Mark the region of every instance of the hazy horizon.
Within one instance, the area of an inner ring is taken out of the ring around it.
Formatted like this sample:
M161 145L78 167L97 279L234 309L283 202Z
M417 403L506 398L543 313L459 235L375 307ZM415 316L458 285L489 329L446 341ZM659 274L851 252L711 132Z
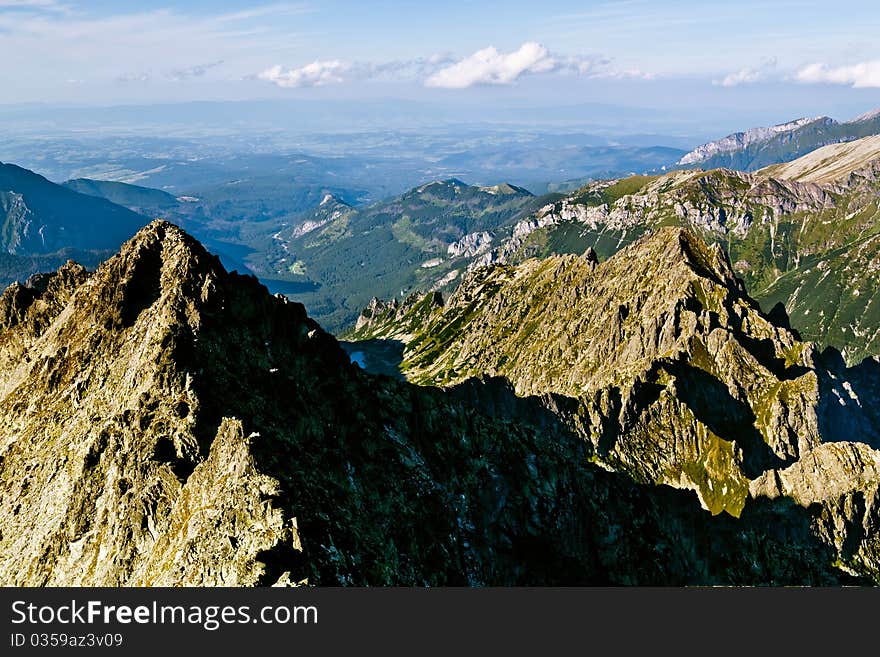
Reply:
M652 132L703 139L758 125L769 125L804 116L827 115L842 121L880 106L880 58L875 45L877 18L870 2L845 2L830 13L821 2L780 0L711 6L688 0L657 4L638 0L581 3L553 0L536 9L526 2L450 2L440 6L398 1L372 3L334 2L314 3L178 2L165 6L144 2L117 3L52 0L0 0L0 47L7 54L0 63L0 82L7 91L0 99L4 114L16 107L50 109L163 106L181 109L191 102L297 102L307 115L309 107L351 106L351 127L358 129L357 109L418 104L427 109L427 116L404 117L416 127L454 123L514 123L552 129L567 126L624 134ZM395 128L406 122L390 111L387 126L374 116L369 129ZM587 107L584 117L561 116L560 108ZM621 107L631 115L614 116Z

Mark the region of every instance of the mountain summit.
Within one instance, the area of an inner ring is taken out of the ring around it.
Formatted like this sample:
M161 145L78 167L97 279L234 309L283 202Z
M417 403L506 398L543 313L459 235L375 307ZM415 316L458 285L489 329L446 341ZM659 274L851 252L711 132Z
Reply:
M597 265L593 255L567 255L474 269L442 306L428 300L372 313L355 335L363 339L399 340L405 344L400 369L408 379L426 385L458 386L477 376L504 377L520 395L547 397L548 407L594 447L593 457L613 470L627 472L636 480L695 490L706 509L740 516L747 501L779 472L818 458L836 472L837 483L853 495L877 491L873 475L866 489L861 467L831 466L829 452L848 451L874 463L880 456L880 421L874 409L880 368L874 360L846 369L838 352L819 350L788 328L783 309L766 316L746 293L720 245L708 246L689 229L662 226Z
M815 118L803 118L769 127L754 128L741 132L734 133L716 141L709 142L700 146L683 156L679 161L678 165L689 165L702 163L720 155L734 153L756 145L764 144L777 136L792 132L807 125L818 123L829 125L834 124L833 120L827 117L819 117Z
M424 388L363 372L299 305L271 295L254 278L227 272L200 244L173 225L154 221L92 274L71 262L52 274L7 289L0 300L0 582L9 585L126 585L381 584L432 585L622 583L842 583L874 576L867 566L869 539L852 534L860 506L852 504L830 512L821 531L813 529L812 510L782 498L797 494L804 504L832 488L830 480L812 478L805 461L755 485L762 496L747 500L739 518L705 513L691 492L637 484L627 475L592 464L594 448L577 433L578 416L557 415L539 399L519 398L502 381L470 381L454 389ZM840 454L816 455L816 464L843 469L846 457L868 461L871 454L842 446ZM694 254L694 266L715 267L711 249ZM671 241L668 259L690 246ZM847 496L846 480L834 478L833 487Z

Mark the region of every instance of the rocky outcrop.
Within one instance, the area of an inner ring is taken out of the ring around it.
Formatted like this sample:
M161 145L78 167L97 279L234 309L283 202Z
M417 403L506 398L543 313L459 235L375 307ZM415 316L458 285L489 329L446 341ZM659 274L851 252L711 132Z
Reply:
M285 231L281 231L275 239L286 246L288 240L296 239L313 232L327 225L344 217L349 213L353 212L353 207L331 194L325 194L318 207L300 216L296 224L289 230L289 235L284 235Z
M489 249L493 240L492 235L485 231L480 232L471 233L452 243L447 248L447 254L451 257L473 257Z
M753 497L770 497L788 496L803 506L819 503L833 502L855 490L875 492L880 484L880 452L864 444L845 442L834 442L819 445L803 454L793 465L780 470L769 470L750 483L750 492Z

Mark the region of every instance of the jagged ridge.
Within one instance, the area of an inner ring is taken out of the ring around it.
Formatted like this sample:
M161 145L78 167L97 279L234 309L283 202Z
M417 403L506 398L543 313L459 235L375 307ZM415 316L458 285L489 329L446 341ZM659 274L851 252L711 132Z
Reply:
M821 447L827 441L861 442L871 455L880 442L880 427L873 403L880 368L874 360L848 370L837 352L819 350L788 328L784 310L767 317L746 293L719 245L708 246L686 228L663 227L597 265L594 253L526 261L518 266L501 265L474 270L444 305L432 297L398 307L373 304L372 317L364 318L355 337L405 341L401 371L411 380L424 384L456 385L478 374L508 378L519 395L545 395L549 406L595 447L595 459L636 479L696 490L705 508L739 514L750 495L767 488L749 482L799 464L806 454L820 454L848 494L875 497L877 478L860 466L846 467ZM860 568L871 570L875 559L868 550ZM804 503L829 502L823 496Z
M880 161L876 157L876 138L869 138L826 148L787 165L769 168L752 174L726 170L674 172L663 176L635 176L624 180L595 183L562 200L547 205L515 226L512 237L474 259L472 266L497 262L516 262L529 257L581 251L590 246L605 258L659 225L683 225L697 230L704 239L722 244L753 295L768 309L782 301L796 326L811 339L840 347L851 364L868 355L880 354L880 305L873 300L878 288L878 209L877 198ZM777 178L777 172L789 172L804 181ZM813 175L833 182L810 182Z
M703 513L690 493L636 485L627 477L589 464L591 447L536 400L520 399L500 382L471 382L447 392L365 375L298 305L269 295L255 279L227 273L198 243L170 224L154 221L92 275L71 263L55 274L7 290L1 301L0 358L0 580L3 584L176 585L247 585L308 581L313 584L834 583L853 580L832 565L837 552L811 534L809 513L785 499L748 501L739 520Z

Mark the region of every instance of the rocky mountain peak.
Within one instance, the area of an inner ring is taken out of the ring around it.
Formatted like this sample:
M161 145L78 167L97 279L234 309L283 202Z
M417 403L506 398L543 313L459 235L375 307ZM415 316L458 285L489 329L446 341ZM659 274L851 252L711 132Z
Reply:
M290 533L290 527L277 526L277 513L257 501L272 490L254 471L245 430L223 398L240 398L248 388L266 403L273 397L260 392L273 386L271 369L289 368L297 356L296 341L312 330L318 354L325 337L299 306L270 296L255 279L226 273L217 259L186 233L166 221L153 221L122 246L121 251L90 274L71 262L35 288L12 286L0 299L6 326L0 337L0 445L3 499L18 500L17 506L0 506L2 573L4 581L39 583L66 582L140 583L225 581L231 583L253 582L259 573L254 555ZM213 521L189 515L203 495L228 496L228 504L214 507L217 514L239 514L267 527L261 538L227 524L220 535L204 536L210 545L221 536L226 546L214 546L173 571L165 569L166 551L187 550L186 532L200 533L199 523ZM228 561L224 574L210 572L211 548ZM59 504L76 506L78 511L60 515L52 511ZM244 458L235 464L217 455L217 449ZM251 486L252 493L229 497L236 486ZM27 463L28 477L7 476ZM348 362L330 350L330 362ZM178 536L166 532L176 526L185 532ZM258 430L260 424L251 422L247 432ZM272 342L287 346L272 352ZM237 411L244 418L247 401Z
M23 324L29 324L29 331L38 335L41 327L52 320L61 310L75 291L89 276L87 270L81 265L72 261L68 261L55 272L36 274L28 278L24 284L14 283L0 295L0 327L7 329Z
M749 481L769 469L784 467L815 447L838 427L832 399L846 394L834 380L844 380L860 399L874 395L870 377L820 355L813 345L801 342L777 313L768 317L747 295L722 248L705 244L691 229L667 226L655 230L597 265L578 256L560 256L472 270L444 306L419 319L398 315L393 322L373 328L365 337L393 336L407 341L401 369L408 378L426 384L460 385L469 377L484 373L508 379L519 395L556 395L584 408L574 413L582 420L581 430L610 467L625 469L635 477L696 490L707 509L738 514L749 493ZM848 406L847 439L880 446L880 435L860 408ZM713 452L711 467L703 459ZM403 324L408 331L394 333Z
M489 186L482 186L478 188L481 191L496 195L521 195L532 196L531 192L521 187L508 183L500 183L500 184Z
M708 244L702 239L689 227L679 227L667 228L658 229L658 238L662 239L666 230L672 233L667 239L668 243L676 245L670 254L672 263L681 261L681 257L702 276L713 278L720 284L734 290L741 294L746 292L741 280L737 278L727 253L718 243Z
M873 498L851 498L841 509L774 499L792 492L798 500L862 494L865 488L842 479L799 485L810 469L791 470L799 453L791 435L808 442L810 428L792 421L809 415L812 352L802 354L793 342L782 363L775 360L791 336L769 323L732 289L718 290L723 272L687 233L666 230L629 248L642 260L611 258L599 264L574 256L473 271L462 294L446 303L438 293L372 308L396 321L412 320L410 342L447 351L482 346L462 361L446 359L443 377L460 382L455 388L424 387L364 373L298 304L272 296L252 277L229 273L190 236L165 221L144 228L92 274L70 262L55 273L8 289L0 299L0 572L0 582L12 585L132 585L377 584L436 585L616 583L838 583L870 576L871 544L855 530L876 515ZM532 399L513 394L518 375L556 361L575 374L562 382L572 394L552 394L537 375ZM869 451L842 450L815 460L847 475L852 453L864 464L877 462ZM465 379L468 371L504 354L493 366L498 378ZM582 396L577 393L603 360L620 375L597 378ZM776 488L758 477L770 469L783 470ZM850 389L869 405L855 377L839 377ZM699 493L646 485L664 482ZM706 419L709 404L720 421ZM724 376L735 371L739 387Z
M316 210L323 211L337 209L351 208L350 204L335 194L329 192L324 194Z

